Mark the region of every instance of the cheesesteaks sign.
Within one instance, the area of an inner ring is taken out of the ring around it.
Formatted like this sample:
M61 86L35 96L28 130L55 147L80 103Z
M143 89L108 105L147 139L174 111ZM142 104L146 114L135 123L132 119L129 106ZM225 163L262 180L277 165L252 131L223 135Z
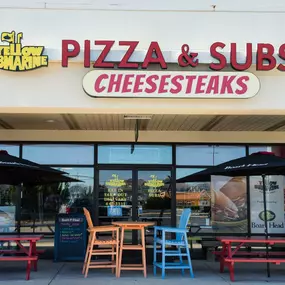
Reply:
M209 72L181 72L153 71L122 71L94 70L87 73L83 79L83 88L87 94L93 97L115 97L156 98L160 97L169 98L234 98L248 98L253 96L259 91L259 81L252 73L222 72L217 73Z
M227 66L226 56L222 53L226 45L220 42L212 44L209 51L214 61L209 64L209 69L216 72L193 72L185 71L173 72L161 71L167 69L167 64L158 42L151 42L144 56L139 62L135 62L133 56L139 43L138 41L118 41L119 46L127 47L126 52L122 51L122 56L118 63L110 59L110 54L114 49L115 41L101 40L102 41L95 40L95 46L103 46L102 51L101 50L93 63L91 59L91 40L85 40L83 45L84 55L84 59L83 64L85 68L100 68L101 70L92 71L85 75L83 82L83 87L86 93L93 97L140 97L155 98L159 97L176 98L249 98L254 96L258 93L260 86L259 81L255 75L244 71L251 67L253 56L253 49L252 44L247 44L246 49L246 61L242 63L237 62L237 46L233 43L230 44L230 63L235 72L226 72L222 70ZM256 67L257 70L270 70L276 67L276 58L273 56L274 52L269 45L263 44L257 44L257 49L256 56L257 60ZM199 65L199 57L197 52L192 52L188 44L182 44L180 53L177 56L177 64L181 67L192 67L193 69ZM62 67L68 67L69 59L78 56L81 51L81 46L76 40L62 40ZM149 66L155 64L162 69L160 71L145 71ZM285 45L283 50L280 46L279 55L281 59L285 58ZM278 64L277 69L282 71L285 70L285 66ZM117 69L112 71L106 70L102 70L102 68L107 69ZM121 68L129 70L120 71ZM129 71L134 69L138 71Z

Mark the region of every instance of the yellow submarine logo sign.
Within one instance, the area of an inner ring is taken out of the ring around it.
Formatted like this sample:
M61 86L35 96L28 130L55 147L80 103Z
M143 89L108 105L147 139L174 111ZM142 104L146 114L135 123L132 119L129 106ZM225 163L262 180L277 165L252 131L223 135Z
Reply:
M106 183L107 186L116 187L121 187L126 185L126 182L123 180L119 179L119 176L115 174L112 174L113 179L111 179L108 181Z
M156 175L150 175L151 180L148 180L145 184L145 186L156 188L157 188L161 187L165 185L163 181L164 180L158 180Z
M36 69L41 67L48 66L48 56L43 54L44 46L22 46L23 32L16 34L14 30L11 32L1 32L1 41L4 43L9 43L4 45L0 45L0 69L10 71L24 71Z

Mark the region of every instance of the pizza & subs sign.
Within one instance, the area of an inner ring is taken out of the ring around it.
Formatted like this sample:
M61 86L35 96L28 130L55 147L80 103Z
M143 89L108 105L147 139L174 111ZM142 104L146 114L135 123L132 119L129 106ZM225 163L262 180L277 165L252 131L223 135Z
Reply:
M74 40L62 40L62 67L68 67L69 60L78 56L83 49L84 57L83 64L85 68L95 68L84 76L83 83L83 88L87 94L93 97L140 97L155 98L159 97L176 98L249 98L255 96L261 87L258 78L251 73L243 72L252 66L254 53L252 44L246 44L246 60L242 63L238 61L237 45L233 43L230 44L230 64L235 72L227 72L222 70L228 66L227 60L223 52L226 45L220 42L212 44L209 52L214 61L209 64L209 72L195 72L195 67L199 66L199 57L198 52L191 50L188 44L181 45L180 52L177 56L177 64L181 67L192 67L194 71L167 71L168 66L158 42L151 42L141 62L135 62L132 56L136 50L139 43L138 41L119 41L119 42L104 40L91 42L90 40L85 40L83 45ZM269 70L276 68L281 71L285 71L285 65L280 64L276 65L277 61L274 55L274 47L269 44L257 44L256 55L256 70ZM123 47L122 56L120 60L116 62L109 60L110 53L114 50L119 50L116 46ZM92 63L91 58L91 50L100 50L98 57ZM279 48L279 57L285 60L285 45ZM152 71L146 70L152 65L160 67L161 71Z

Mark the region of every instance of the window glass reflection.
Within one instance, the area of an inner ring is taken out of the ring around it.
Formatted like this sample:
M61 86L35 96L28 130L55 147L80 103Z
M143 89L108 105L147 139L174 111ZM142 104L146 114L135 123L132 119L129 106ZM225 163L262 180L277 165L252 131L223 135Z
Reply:
M176 161L177 165L184 165L207 166L211 166L215 165L234 159L245 156L246 154L246 150L244 146L221 146L217 145L211 146L206 145L204 146L190 145L192 146L176 146Z
M69 145L65 144L61 145L49 145L23 145L23 158L28 159L37 163L41 164L56 165L56 164L61 165L63 164L68 165L75 165L79 164L88 165L88 164L92 165L94 162L94 146L90 145Z
M19 145L2 144L1 144L0 145L0 150L4 150L8 152L9 155L15 156L19 157Z
M131 145L98 145L98 163L103 163L110 164L108 163L121 164L172 164L172 146L154 145L136 145L133 150Z
M246 155L246 148L243 146L214 146L213 149L214 153L213 158L214 156L214 165L216 165L235 159L242 157Z
M189 207L192 209L191 222L192 229L203 227L199 231L199 233L243 233L247 232L247 226L248 222L247 215L247 189L245 177L236 177L212 176L210 182L196 182L176 183L176 195L177 217L177 223L184 207ZM177 179L190 175L202 170L203 169L178 169L176 170Z
M208 182L196 182L176 183L176 197L177 215L177 219L176 223L178 223L183 209L189 207L192 209L191 220L191 225L209 225L210 221L211 209L211 200L210 185L210 181ZM185 169L177 168L176 173L177 179L193 174L204 169Z
M249 147L249 154L255 153L258 152L272 152L276 155L285 158L285 146L283 145L277 145L275 146L253 146Z
M132 178L132 171L128 170L101 170L99 173L99 210L100 224L110 223L114 220L131 220L132 216L132 197L133 199L132 186L133 181Z
M153 222L157 226L171 226L171 182L171 175L170 171L157 171L154 170L150 171L138 171L138 216L141 221L149 222ZM153 232L150 228L146 233L146 244L153 244Z
M176 161L177 165L213 165L213 147L211 146L198 146L192 145L190 146L177 146L176 149Z
M67 173L72 177L81 180L81 182L75 182L53 183L42 185L33 186L29 185L24 185L21 202L21 232L41 232L54 233L54 224L55 218L58 213L83 213L83 207L85 207L93 213L92 206L93 197L94 169L92 168L59 168Z

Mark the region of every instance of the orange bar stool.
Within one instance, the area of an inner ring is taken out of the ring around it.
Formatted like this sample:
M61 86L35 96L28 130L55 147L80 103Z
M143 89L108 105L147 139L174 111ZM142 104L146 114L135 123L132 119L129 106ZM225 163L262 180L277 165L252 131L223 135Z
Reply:
M122 270L142 270L145 278L147 277L146 258L145 234L145 228L149 226L153 226L154 224L155 223L147 222L131 222L128 221L124 222L113 222L112 224L120 227L121 229L120 251L119 257L118 270L117 277L120 277L121 271ZM142 253L142 264L122 264L122 260L123 252L124 250L141 251ZM126 230L136 230L141 231L141 244L134 245L130 244L125 244L124 241L124 235Z
M116 274L116 277L118 277L119 259L119 227L111 225L105 226L94 226L89 212L86 208L83 208L86 219L88 224L88 228L89 236L88 241L84 263L82 273L86 278L90 268L112 268L112 272ZM98 261L92 260L92 257L97 257L100 256L111 256L111 261ZM112 236L109 238L100 238L98 234L107 233L112 233Z

